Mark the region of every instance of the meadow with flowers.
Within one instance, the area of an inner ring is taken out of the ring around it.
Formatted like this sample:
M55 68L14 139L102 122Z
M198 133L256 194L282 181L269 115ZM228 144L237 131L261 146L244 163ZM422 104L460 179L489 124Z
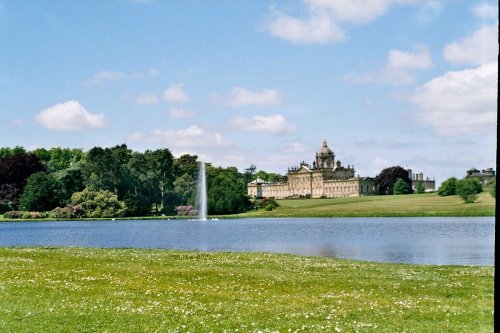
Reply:
M494 309L494 267L470 266L436 266L378 263L291 255L256 253L217 253L132 249L58 248L30 247L26 248L0 248L0 331L5 332L492 332Z

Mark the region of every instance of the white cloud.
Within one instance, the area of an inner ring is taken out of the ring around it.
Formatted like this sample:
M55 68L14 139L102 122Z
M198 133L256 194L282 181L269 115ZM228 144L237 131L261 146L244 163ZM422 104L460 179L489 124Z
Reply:
M372 73L356 74L358 73L348 73L341 78L353 83L363 84L375 82L387 83L397 85L412 83L415 81L415 76L414 71L419 70L426 70L432 68L433 65L431 57L427 47L423 45L419 45L416 52L411 52L394 49L389 51L387 63L383 69Z
M112 71L106 70L100 72L96 74L88 81L85 84L89 86L102 84L108 82L114 82L123 80L126 76L125 74L119 71Z
M454 63L478 65L490 62L497 60L499 48L498 43L498 24L486 25L477 30L471 35L449 44L444 47L443 52L444 57L449 61Z
M104 115L102 113L96 114L89 113L78 101L73 100L58 104L57 104L42 111L35 116L35 120L41 125L49 129L60 130L69 130L74 131L83 130L89 128L99 128L105 125Z
M249 117L239 116L233 117L230 122L232 125L245 131L253 132L256 131L265 132L276 135L281 134L287 133L295 131L295 126L288 123L283 115L277 114L276 115L264 116L255 116L248 118Z
M491 19L497 19L498 17L498 5L494 5L490 3L486 2L483 2L473 7L472 10L476 16L480 18Z
M298 18L273 10L272 18L264 25L264 30L268 32L273 36L293 42L298 43L318 43L339 42L346 39L345 32L339 25L343 23L354 23L361 24L370 22L385 14L393 4L400 4L415 3L419 0L303 0L306 14L305 17Z
M154 105L159 103L160 101L157 95L148 93L144 93L138 96L139 97L134 98L133 102L136 104L143 105Z
M171 118L186 118L193 117L195 114L195 112L189 111L183 109L177 108L171 108L168 113Z
M260 91L251 91L244 88L238 87L234 87L231 92L230 96L221 96L215 95L211 97L213 102L225 104L233 106L244 106L251 105L255 106L276 105L280 104L281 100L281 95L275 90L271 89L267 89Z
M421 51L412 53L394 49L389 51L387 67L397 69L411 69L424 70L428 69L432 67L432 61L430 55L426 47L421 47Z
M420 109L419 119L433 127L438 135L483 134L488 131L495 131L497 118L497 85L498 63L489 63L474 69L459 71L448 72L441 76L433 79L417 89L412 99Z
M133 133L129 137L130 140L135 141L141 141L158 142L170 148L180 149L191 148L201 148L226 147L230 145L230 142L223 138L221 134L217 132L210 132L196 125L193 125L185 129L177 130L165 130L155 129L149 134L145 134L138 132Z
M163 99L168 102L171 102L184 103L189 101L189 97L184 90L183 85L181 84L172 84L164 91L163 95Z
M335 22L327 15L317 13L311 14L309 18L305 19L299 19L283 14L275 13L273 19L268 22L264 29L269 32L272 36L297 43L318 43L337 42L345 40L345 35L343 30L339 28Z

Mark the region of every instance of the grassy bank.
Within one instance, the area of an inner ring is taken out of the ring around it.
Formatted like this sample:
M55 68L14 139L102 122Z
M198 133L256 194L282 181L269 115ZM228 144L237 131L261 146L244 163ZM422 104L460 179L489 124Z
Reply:
M426 266L372 263L287 255L236 253L207 253L152 250L53 248L0 248L0 331L27 332L224 332L384 332L493 332L493 267Z
M481 193L475 203L465 204L459 196L450 196L442 197L434 193L422 194L378 196L324 199L303 199L277 200L280 206L271 211L260 210L247 212L242 214L215 216L219 218L260 217L374 217L393 216L397 217L428 216L495 216L495 199L489 193ZM143 217L136 217L116 218L117 220L154 219L177 219L182 218L187 219L187 217L169 216L147 216ZM0 221L34 221L36 220L10 219L3 218L0 214ZM90 220L110 220L110 218L96 219ZM56 219L40 219L44 220L58 220Z
M448 196L442 197L434 193L422 194L378 196L355 197L349 198L290 200L277 200L280 206L271 211L251 211L238 216L245 217L367 217L390 216L495 216L495 199L489 193L481 193L475 203L465 204L459 196Z

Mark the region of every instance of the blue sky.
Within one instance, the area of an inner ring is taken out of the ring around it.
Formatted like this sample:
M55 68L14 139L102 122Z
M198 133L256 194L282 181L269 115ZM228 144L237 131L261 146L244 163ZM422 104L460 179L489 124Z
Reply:
M462 177L469 168L485 169L496 165L496 129L498 54L498 2L462 0L404 0L202 1L122 0L86 1L0 0L0 146L91 148L125 143L132 149L139 151L167 147L176 155L191 153L218 166L237 166L241 171L252 164L263 170L285 174L288 168L303 161L311 163L324 138L344 165L353 165L360 176L374 176L385 167L396 165L407 166L441 182L451 176Z

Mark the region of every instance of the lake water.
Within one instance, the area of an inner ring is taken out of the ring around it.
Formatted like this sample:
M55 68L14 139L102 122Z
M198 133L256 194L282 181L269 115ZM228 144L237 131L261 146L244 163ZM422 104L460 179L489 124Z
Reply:
M95 221L41 222L12 222L0 223L0 246L62 246L128 248L154 248L211 251L237 251L286 253L385 262L448 265L494 265L495 217L440 217L438 218L306 218L232 219L211 221L161 220Z

